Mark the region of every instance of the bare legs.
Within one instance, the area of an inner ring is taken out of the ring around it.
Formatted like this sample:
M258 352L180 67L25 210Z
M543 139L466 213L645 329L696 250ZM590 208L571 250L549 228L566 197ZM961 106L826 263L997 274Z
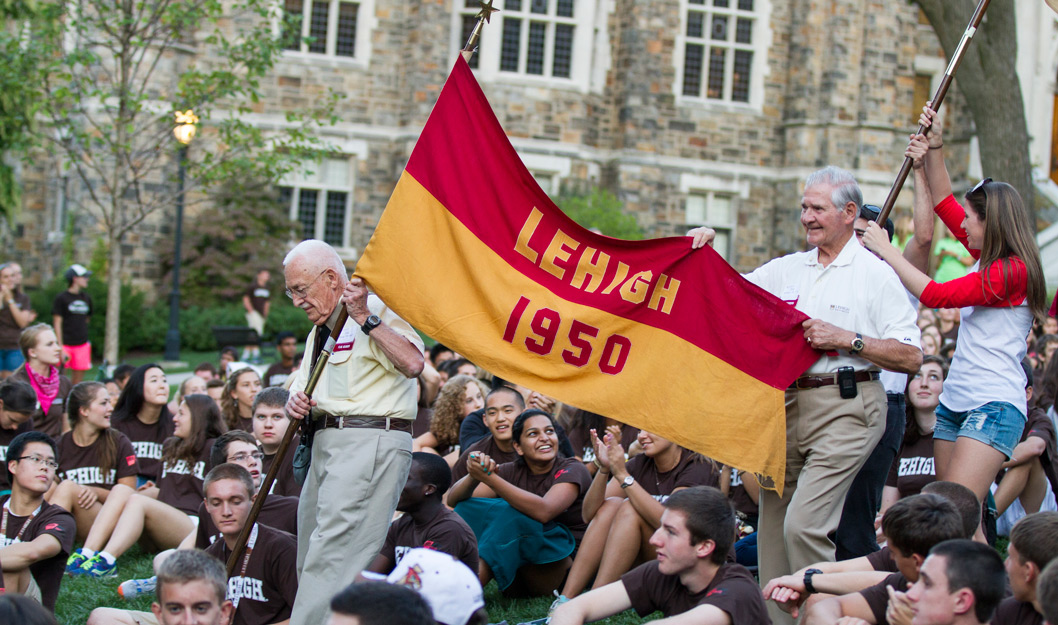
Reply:
M185 513L155 499L134 493L127 486L119 494L116 486L99 514L85 542L85 547L94 551L104 551L116 557L120 556L142 537L148 538L160 549L176 548L195 526Z
M966 437L959 437L956 442L937 440L934 445L937 479L943 481L952 481L963 485L971 489L980 501L984 501L997 474L1006 457L1003 453L982 442Z
M588 528L562 591L567 598L572 598L582 593L594 576L593 590L617 580L637 563L653 559L656 554L648 542L655 528L650 526L627 499L610 498L605 501Z
M994 494L997 510L997 516L1001 516L1015 500L1020 499L1021 503L1027 514L1031 514L1039 511L1046 493L1047 479L1038 457L1032 460L1009 469Z

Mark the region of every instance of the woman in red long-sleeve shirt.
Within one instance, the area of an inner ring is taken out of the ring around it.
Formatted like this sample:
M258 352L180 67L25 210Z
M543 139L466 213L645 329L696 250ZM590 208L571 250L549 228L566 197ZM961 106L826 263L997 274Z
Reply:
M937 479L963 483L983 501L997 472L1019 441L1026 419L1026 379L1020 364L1026 353L1026 338L1034 318L1043 320L1045 312L1045 285L1032 221L1015 188L987 178L966 193L966 209L955 200L940 150L944 142L936 125L929 137L913 135L907 152L915 166L915 212L933 209L977 261L966 276L939 284L910 265L888 242L885 233L872 223L864 237L864 244L892 266L908 290L930 308L960 308L961 321L954 355L937 410L937 422L934 433ZM927 107L920 121L927 127L933 124L936 113Z

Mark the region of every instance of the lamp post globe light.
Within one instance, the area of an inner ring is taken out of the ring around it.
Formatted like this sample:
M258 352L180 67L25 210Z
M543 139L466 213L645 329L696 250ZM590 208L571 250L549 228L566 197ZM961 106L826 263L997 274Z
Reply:
M172 289L170 295L170 311L169 328L166 334L164 360L171 362L179 361L180 340L179 325L179 275L181 260L182 230L186 168L188 147L196 132L197 117L190 109L186 111L175 111L175 119L174 136L179 143L178 152L178 193L176 199L176 224L174 242L174 259L172 275Z

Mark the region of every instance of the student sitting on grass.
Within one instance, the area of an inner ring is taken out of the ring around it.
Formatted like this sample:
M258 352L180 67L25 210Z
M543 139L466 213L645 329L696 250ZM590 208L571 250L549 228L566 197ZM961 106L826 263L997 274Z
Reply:
M113 488L120 487L129 494L135 489L139 467L131 443L125 435L110 427L112 408L109 393L104 384L97 382L82 382L73 387L67 399L67 413L72 430L63 434L57 445L59 466L57 476L61 481L47 499L72 513L77 523L77 539L84 540Z
M479 578L483 587L494 576L501 590L517 594L547 595L557 588L571 564L571 557L586 528L581 511L582 502L591 480L588 470L577 459L561 457L553 416L541 410L533 409L520 414L512 426L515 451L520 455L517 461L500 465L486 455L476 452L468 458L468 475L453 487L449 501L474 531L478 539L479 559Z
M63 573L63 563L72 548L76 531L74 519L65 509L45 502L44 495L52 485L57 464L54 441L42 432L32 431L18 435L9 446L5 464L11 483L11 495L0 499L0 529L0 560L2 567L5 592L23 594L36 598L50 611L54 609Z
M173 435L173 415L167 406L169 389L164 371L154 363L137 367L130 375L114 408L112 419L113 427L126 435L131 442L139 465L137 492L157 498L156 484L161 474L163 443Z
M1002 561L996 551L987 545L964 539L944 541L933 548L921 567L919 579L907 593L894 593L894 602L907 601L899 617L904 620L913 617L913 625L983 625L990 622L1003 595L1007 580Z
M373 573L389 574L409 550L423 547L449 554L461 561L474 571L478 571L478 557L477 540L472 530L462 518L443 504L443 497L451 482L451 473L446 461L440 456L427 452L414 452L407 481L395 509L405 514L391 524L381 550L366 570Z
M695 487L676 492L665 501L660 526L650 539L657 552L656 560L642 565L623 575L621 580L591 591L558 606L550 621L551 625L580 625L605 618L633 607L641 617L660 609L666 617L656 623L693 623L705 625L765 625L770 623L760 590L749 571L740 565L725 561L732 547L735 533L735 515L725 495L713 487Z
M252 433L261 445L264 455L261 470L265 475L269 471L277 456L279 448L291 421L284 408L290 394L286 389L278 387L269 387L260 391L254 399L252 411L253 417ZM287 454L284 464L279 470L269 494L298 497L301 491L301 485L295 480L293 472L293 452ZM299 435L295 434L290 444L290 450L296 449L299 442Z
M244 467L251 477L255 494L259 491L264 477L261 470L261 459L263 455L252 435L242 430L233 430L223 434L214 441L211 451L210 464L215 467L227 463L235 464ZM268 495L259 513L258 522L271 528L283 531L296 536L298 498L275 495ZM204 501L199 506L197 527L180 544L178 549L205 549L221 538L221 532L214 524ZM118 594L128 600L155 591L156 577L132 579L123 582L118 589ZM175 550L171 549L158 553L154 559L154 571L158 570L162 562Z
M592 588L600 588L620 579L622 575L638 564L654 560L656 554L650 538L659 526L664 509L663 503L671 494L693 486L718 486L719 474L715 465L703 457L657 435L641 430L637 438L644 452L625 463L625 451L620 444L620 427L612 426L604 435L605 441L599 439L595 430L590 431L597 470L584 501L583 516L590 524L557 603L579 595L595 577Z
M112 492L99 514L82 548L71 554L66 571L72 575L86 575L94 577L116 576L116 560L138 540L145 538L149 551L176 547L193 530L198 518L195 514L203 496L202 483L213 440L224 432L224 427L214 402L206 395L191 395L185 399L175 420L175 435L165 442L162 457L163 465L159 482L158 500L143 495Z
M920 494L899 500L888 509L882 523L899 571L873 583L861 573L806 575L803 585L808 594L819 591L835 594L846 593L812 605L807 611L803 625L830 625L845 617L860 619L871 625L888 624L887 611L890 605L890 588L903 594L913 582L918 581L920 567L933 547L946 540L965 538L963 523L958 511L952 503L936 495ZM785 609L794 605L795 600L788 600L781 592L768 597ZM908 602L905 596L899 600L901 609Z

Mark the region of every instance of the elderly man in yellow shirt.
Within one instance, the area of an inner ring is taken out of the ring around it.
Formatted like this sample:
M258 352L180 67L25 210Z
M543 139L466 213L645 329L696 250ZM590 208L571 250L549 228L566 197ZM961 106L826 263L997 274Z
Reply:
M412 446L411 427L416 415L416 378L424 367L423 342L413 328L385 306L358 277L348 281L343 263L333 248L322 241L304 240L284 258L286 293L317 328L307 339L304 359L291 384L287 411L292 417L315 419L311 461L298 509L298 555L299 587L291 619L292 625L318 624L325 620L330 598L367 566L380 548L410 468ZM310 401L304 391L311 369L340 313L343 304L349 316Z

